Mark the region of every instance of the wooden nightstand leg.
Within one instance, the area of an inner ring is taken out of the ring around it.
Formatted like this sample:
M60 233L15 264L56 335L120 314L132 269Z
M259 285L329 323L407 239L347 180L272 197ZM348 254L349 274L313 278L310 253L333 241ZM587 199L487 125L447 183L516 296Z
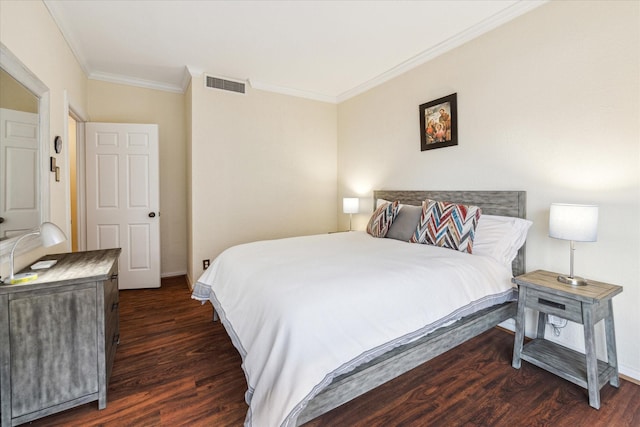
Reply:
M516 326L514 344L512 363L512 368L519 369L521 366L521 355L523 347L525 322L525 308L526 288L520 285L519 292L516 320Z
M545 335L546 321L546 313L545 313L541 311L538 315L537 334L537 338L540 339L544 339Z
M582 303L583 313L583 319L585 346L585 350L587 377L587 381L590 407L591 406L596 409L600 409L600 400L597 359L595 346L593 305Z
M618 369L616 344L612 300L608 299L608 311L606 317L604 318L605 324L605 330L608 365L614 368L614 376L610 377L609 384L617 388L619 387L619 374Z

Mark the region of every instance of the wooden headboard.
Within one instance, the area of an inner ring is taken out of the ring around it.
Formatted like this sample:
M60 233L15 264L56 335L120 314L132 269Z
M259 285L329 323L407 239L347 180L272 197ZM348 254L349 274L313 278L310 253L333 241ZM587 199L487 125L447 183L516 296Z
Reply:
M427 198L434 200L479 206L484 214L507 216L522 218L526 218L526 191L408 191L374 190L374 210L378 199L393 201L398 201L402 204L419 205ZM514 276L525 274L525 245L522 246L513 262L512 269Z

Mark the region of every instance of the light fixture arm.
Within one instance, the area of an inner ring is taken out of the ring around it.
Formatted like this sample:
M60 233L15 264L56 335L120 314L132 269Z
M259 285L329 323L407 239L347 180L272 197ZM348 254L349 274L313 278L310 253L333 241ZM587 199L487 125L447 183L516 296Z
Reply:
M570 240L570 270L569 279L575 279L574 274L574 260L575 246L575 242L574 240Z
M582 278L574 276L574 263L575 241L570 239L570 271L569 276L558 276L558 281L562 283L574 286L583 286L588 284L586 280Z
M30 236L39 235L41 230L37 230L23 235L20 237L18 239L14 244L11 250L10 255L10 273L9 280L15 279L14 278L14 254L17 247L20 242L24 239Z
M15 250L21 241L30 236L39 236L42 246L47 247L53 246L66 240L66 237L64 233L59 227L52 223L48 222L43 222L38 230L33 231L23 235L17 239L12 248L10 254L10 276L8 280L10 284L22 283L36 279L38 275L36 272L30 272L20 273L16 275L14 269Z

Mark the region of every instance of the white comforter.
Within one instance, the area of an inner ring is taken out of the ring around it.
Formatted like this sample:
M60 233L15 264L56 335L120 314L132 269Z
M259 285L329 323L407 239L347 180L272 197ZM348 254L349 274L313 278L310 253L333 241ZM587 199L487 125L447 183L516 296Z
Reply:
M309 400L330 383L335 376L342 374L392 348L416 339L447 323L485 307L512 299L511 268L491 258L430 246L372 237L362 232L349 232L257 242L233 247L223 252L197 282L193 294L194 299L211 300L234 344L240 352L249 388L245 397L250 408L244 425L259 427L295 425L297 417Z

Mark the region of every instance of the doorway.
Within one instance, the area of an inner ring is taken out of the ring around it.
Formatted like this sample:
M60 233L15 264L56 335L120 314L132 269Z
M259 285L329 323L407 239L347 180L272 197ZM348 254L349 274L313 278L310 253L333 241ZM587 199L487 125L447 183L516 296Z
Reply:
M78 219L78 191L77 172L78 168L77 159L77 128L78 128L76 119L70 114L68 117L68 138L69 160L70 209L71 227L71 249L73 253L79 251L78 236L78 228L79 224Z
M68 179L68 186L67 190L69 195L68 199L69 203L67 207L68 217L70 221L69 234L70 250L74 252L86 250L86 227L85 186L84 132L85 126L84 120L70 108L67 111L67 130L66 135L68 143L67 159L69 172Z
M68 209L70 244L72 252L116 247L120 247L124 250L121 257L119 285L121 289L134 288L160 287L159 172L158 125L103 123L87 123L69 108L67 129L69 176L69 202ZM87 147L86 140L92 141L92 145ZM87 193L87 187L93 190Z

